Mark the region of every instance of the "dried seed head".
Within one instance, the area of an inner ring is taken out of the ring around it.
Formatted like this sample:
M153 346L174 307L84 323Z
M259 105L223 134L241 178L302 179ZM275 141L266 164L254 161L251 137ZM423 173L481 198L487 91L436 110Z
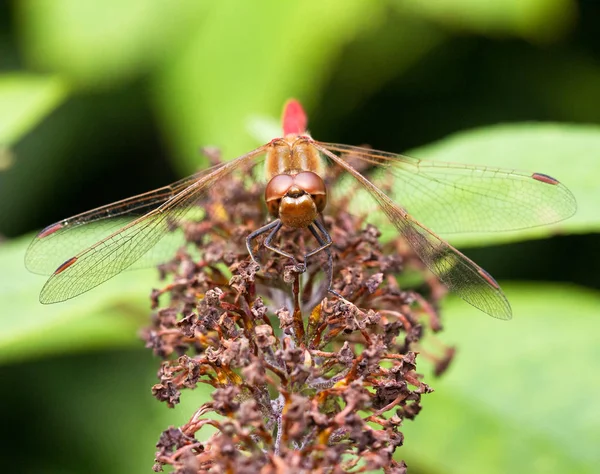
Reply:
M346 211L344 203L329 203L335 211L325 222L334 242L333 289L345 297L327 296L327 257L323 251L297 267L280 255L260 250L261 267L250 260L245 245L245 235L268 220L265 207L260 204L260 190L244 177L233 177L219 188L228 196L209 196L203 206L206 211L201 221L185 224L187 239L199 249L200 261L183 250L160 269L171 281L162 289L153 291L151 297L155 312L151 326L142 333L147 347L164 360L158 373L159 381L151 390L156 398L171 407L179 402L182 390L195 388L200 382L213 386L212 399L199 407L188 423L178 428L169 428L161 435L157 448L155 471L169 464L178 472L262 472L355 472L382 469L387 473L406 473L406 465L393 459L396 449L404 443L400 427L405 418L413 419L419 412L421 395L432 391L416 372L416 351L428 325L438 329L436 290L423 285L424 294L400 290L396 278L404 266L404 259L396 253L397 243L381 244L379 230ZM283 228L272 244L293 256L311 248L310 234ZM437 362L440 371L446 368L452 356ZM202 432L208 424L217 430L210 436ZM211 412L221 415L219 419L208 416Z

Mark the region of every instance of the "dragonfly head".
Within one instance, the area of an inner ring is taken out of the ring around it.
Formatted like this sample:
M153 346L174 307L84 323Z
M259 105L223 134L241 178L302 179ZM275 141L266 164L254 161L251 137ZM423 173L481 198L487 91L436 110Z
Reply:
M294 228L301 228L309 226L323 210L326 204L326 187L321 177L311 171L300 171L302 172L275 175L268 183L265 190L265 199L269 211L272 216L281 219L284 225Z

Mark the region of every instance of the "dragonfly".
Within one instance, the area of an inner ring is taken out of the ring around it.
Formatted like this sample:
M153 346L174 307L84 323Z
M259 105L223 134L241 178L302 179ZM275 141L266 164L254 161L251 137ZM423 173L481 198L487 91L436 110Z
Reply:
M250 166L263 165L263 178L266 182L264 198L271 220L248 235L246 243L250 257L258 264L252 241L265 234L264 247L296 262L295 256L276 247L272 241L282 227L310 230L319 246L304 255L304 261L322 251L330 255L334 244L321 218L331 196L344 196L349 199L351 210L386 222L402 237L430 271L454 293L470 304L493 317L506 320L512 317L511 307L502 289L490 274L431 230L435 228L437 232L472 232L513 230L554 223L572 216L576 210L575 198L566 186L548 174L465 164L426 160L354 146L316 141L307 130L307 117L299 101L292 99L285 104L282 119L283 135L231 161L224 162L164 187L85 212L50 225L37 234L26 252L25 263L30 272L51 275L40 292L40 302L46 304L64 301L88 291L127 269L147 265L174 245L173 228L185 221L209 194L220 196L219 185L234 173ZM331 190L326 183L326 176L334 168L344 178Z

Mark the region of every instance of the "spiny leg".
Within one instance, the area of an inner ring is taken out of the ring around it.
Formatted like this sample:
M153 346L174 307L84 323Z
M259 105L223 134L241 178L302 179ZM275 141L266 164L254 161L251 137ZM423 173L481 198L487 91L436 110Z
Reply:
M305 271L305 264L299 264L293 255L278 248L272 245L272 241L283 225L280 219L277 219L272 222L260 228L253 232L247 237L246 242L247 249L253 261L260 265L252 248L252 240L261 235L270 231L269 234L263 243L264 247L278 254L291 259L294 266L299 267L298 271L302 272Z
M332 288L333 282L333 260L331 250L332 241L328 232L320 221L315 220L308 228L314 236L320 245L320 247L310 252L305 255L305 262L308 257L312 256L321 251L325 251L328 257L328 264L327 275L329 283L328 284L328 291L339 298L343 298L339 293ZM317 228L321 232L322 236L317 232Z
M283 225L283 224L278 218L275 222L277 223L272 230L265 240L263 244L266 248L280 255L287 257L291 259L294 266L297 267L297 271L301 272L305 272L305 264L298 264L297 260L293 255L278 248L273 245L272 241Z
M306 269L306 262L308 258L322 251L326 251L328 258L328 263L327 276L329 281L328 288L328 292L338 297L344 299L341 295L332 288L333 280L333 259L331 251L332 240L328 232L320 221L316 220L307 227L316 239L320 246L316 249L309 252L304 256L304 263L299 265L295 257L291 254L273 246L272 241L283 225L280 219L276 220L260 228L253 232L247 237L246 242L247 249L253 261L260 265L252 249L252 241L257 237L265 233L270 232L263 244L266 248L280 255L290 258L296 267L302 267L298 270L303 271Z
M277 232L281 227L281 221L278 219L260 228L249 234L246 240L246 244L248 252L253 262L260 265L257 259L255 254L252 249L252 241L259 236L265 233L270 231L271 229L275 228L274 232ZM272 234L268 237L272 238Z

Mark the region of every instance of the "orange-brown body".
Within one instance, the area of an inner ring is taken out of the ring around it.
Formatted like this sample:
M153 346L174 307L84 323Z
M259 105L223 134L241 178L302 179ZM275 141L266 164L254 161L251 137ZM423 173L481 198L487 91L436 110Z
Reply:
M273 140L266 156L265 165L265 174L269 181L265 189L265 200L270 213L274 218L279 218L284 225L294 228L307 228L325 208L326 202L326 188L322 178L323 170L323 163L319 153L312 144L311 138L305 135L289 134L285 138Z

